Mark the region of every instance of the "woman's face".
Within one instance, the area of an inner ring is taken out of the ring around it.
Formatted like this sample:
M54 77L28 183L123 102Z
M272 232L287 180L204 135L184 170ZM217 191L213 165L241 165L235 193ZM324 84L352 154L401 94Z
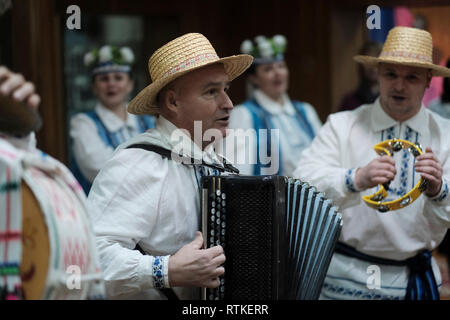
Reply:
M93 89L94 93L100 101L104 106L111 109L123 104L126 103L129 95L133 89L134 82L127 73L119 72L112 72L108 73L102 74L95 76L93 84Z
M275 100L279 100L282 94L286 93L288 89L289 75L289 71L285 61L280 61L272 63L259 65L255 67L255 73L250 76L250 81L257 87L270 97Z

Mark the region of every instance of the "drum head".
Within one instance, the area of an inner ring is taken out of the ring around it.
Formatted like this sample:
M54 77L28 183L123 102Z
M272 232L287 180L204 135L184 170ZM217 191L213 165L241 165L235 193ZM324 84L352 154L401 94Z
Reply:
M50 251L50 246L47 226L42 212L38 202L32 191L26 183L22 181L22 228L23 232L22 239L22 259L20 269L24 298L28 300L40 300L45 287L49 267Z

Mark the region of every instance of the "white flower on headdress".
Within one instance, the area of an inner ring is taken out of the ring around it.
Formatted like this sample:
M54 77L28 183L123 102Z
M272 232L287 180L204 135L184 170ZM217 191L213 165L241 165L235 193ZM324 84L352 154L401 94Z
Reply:
M105 45L99 51L99 62L104 62L111 61L113 58L112 50L111 46Z
M94 52L89 52L85 54L84 59L84 64L85 66L89 66L93 63L95 62L95 57L93 53Z
M258 43L258 47L261 57L267 58L271 57L274 53L273 49L269 41L262 41Z
M282 35L275 35L272 39L275 45L276 45L282 48L285 47L285 46L287 42L286 38Z
M261 35L259 35L254 38L254 39L257 44L259 44L259 43L267 41L266 37Z
M120 52L124 62L130 64L132 64L133 63L135 58L134 55L132 51L129 47L122 47L120 50Z
M251 41L247 39L242 42L240 49L242 53L246 54L250 54L252 52L253 48L253 43Z

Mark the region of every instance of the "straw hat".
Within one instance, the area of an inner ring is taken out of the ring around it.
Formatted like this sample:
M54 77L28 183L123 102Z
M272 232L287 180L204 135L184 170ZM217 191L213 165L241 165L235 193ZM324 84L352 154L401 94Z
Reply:
M219 58L216 52L207 38L201 34L197 33L189 33L175 39L166 44L157 50L149 59L148 65L152 83L141 91L128 105L128 112L135 114L148 114L155 115L159 114L159 108L156 104L156 98L161 89L177 78L187 73L202 67L217 63L222 63L228 76L230 81L240 75L251 65L253 58L248 55L239 55L222 58Z
M381 62L395 64L431 69L434 76L450 77L450 69L437 65L433 64L432 57L432 53L433 47L431 34L428 32L420 29L407 27L395 27L389 31L386 41L379 56L375 57L359 55L355 56L354 60L360 63L370 65L375 65Z

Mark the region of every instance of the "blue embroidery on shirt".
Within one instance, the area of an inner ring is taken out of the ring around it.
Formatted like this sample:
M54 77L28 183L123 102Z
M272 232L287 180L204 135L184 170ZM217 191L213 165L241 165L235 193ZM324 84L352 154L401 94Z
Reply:
M408 180L409 175L408 172L409 166L409 162L411 155L408 150L401 150L403 151L400 169L400 179L398 188L394 187L389 187L389 194L394 195L398 197L404 196L407 192ZM405 135L404 140L411 141L412 136L414 132L411 128L407 126L405 131ZM392 133L393 135L394 127L387 129L389 133L388 138ZM416 135L416 144L417 142L417 133ZM413 180L414 178L414 169L413 171ZM414 181L411 182L414 184Z
M392 295L383 295L376 292L363 291L359 289L353 289L331 284L325 281L322 289L331 293L346 296L353 298L367 299L372 300L399 300L403 297Z
M444 179L443 180L443 190L441 194L438 198L434 199L433 200L433 201L440 202L447 198L448 194L449 194L449 190L448 181Z
M347 189L352 192L358 192L356 188L355 184L352 177L353 173L353 171L356 169L354 168L347 170L345 177L345 181Z
M164 274L163 261L162 257L158 256L154 258L152 274L153 276L153 282L154 288L160 289L165 287L164 282Z
M387 140L392 139L396 138L395 137L395 126L393 126L391 127L387 129L386 128L387 134Z

